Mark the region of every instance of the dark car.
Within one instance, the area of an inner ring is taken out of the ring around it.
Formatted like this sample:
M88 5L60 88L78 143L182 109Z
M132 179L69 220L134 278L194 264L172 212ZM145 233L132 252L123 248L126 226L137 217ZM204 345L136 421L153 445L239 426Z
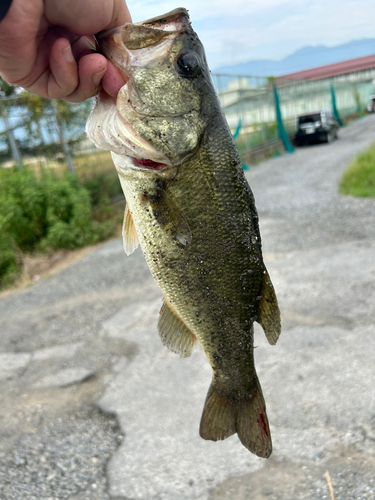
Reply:
M375 112L375 95L370 95L368 104L367 109L368 112Z
M295 141L298 146L316 142L327 142L329 143L338 138L337 132L339 127L338 121L331 111L320 111L319 112L309 113L298 116L296 120L296 132Z

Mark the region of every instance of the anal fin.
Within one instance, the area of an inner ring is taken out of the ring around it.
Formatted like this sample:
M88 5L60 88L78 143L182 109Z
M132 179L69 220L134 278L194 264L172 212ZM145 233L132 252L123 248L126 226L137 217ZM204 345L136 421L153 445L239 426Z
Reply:
M268 341L271 345L275 345L281 333L281 326L280 313L276 296L275 291L267 271L264 270L261 294L258 311L258 317L257 322L262 326Z
M197 340L194 334L190 331L176 314L166 300L164 299L160 314L158 325L159 334L164 345L174 352L178 354L182 357L186 357L190 356Z
M123 239L123 244L125 253L129 256L139 245L138 237L136 231L131 213L128 207L128 204L126 204L122 233Z

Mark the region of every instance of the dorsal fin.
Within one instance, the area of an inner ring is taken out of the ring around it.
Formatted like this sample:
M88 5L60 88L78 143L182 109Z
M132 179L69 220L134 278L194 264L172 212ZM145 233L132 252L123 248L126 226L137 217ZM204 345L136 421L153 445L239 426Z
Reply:
M178 354L182 357L186 357L190 356L197 340L195 336L186 326L173 310L164 297L162 308L161 307L158 325L159 334L164 345L174 352Z
M124 251L125 251L126 255L130 255L139 245L138 237L136 231L131 213L128 207L128 204L126 204L122 231Z
M281 326L280 313L276 296L271 280L266 269L264 269L261 294L258 311L258 317L257 322L262 326L268 341L271 345L275 345L281 332Z

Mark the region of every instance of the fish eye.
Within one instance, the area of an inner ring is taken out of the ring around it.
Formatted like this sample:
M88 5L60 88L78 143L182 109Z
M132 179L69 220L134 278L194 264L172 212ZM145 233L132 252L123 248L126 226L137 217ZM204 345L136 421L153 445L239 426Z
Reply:
M176 62L177 67L178 71L182 76L187 78L196 76L200 71L201 67L199 57L193 51L188 53L184 53L179 55Z

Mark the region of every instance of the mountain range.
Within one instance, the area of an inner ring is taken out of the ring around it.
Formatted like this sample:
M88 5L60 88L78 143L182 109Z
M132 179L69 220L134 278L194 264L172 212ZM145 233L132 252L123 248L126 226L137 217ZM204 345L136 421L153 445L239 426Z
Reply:
M212 71L215 73L223 73L237 75L272 76L278 76L317 67L374 54L375 54L375 39L362 39L349 42L338 46L330 47L322 45L303 47L292 54L281 60L252 60L231 66L220 67Z

